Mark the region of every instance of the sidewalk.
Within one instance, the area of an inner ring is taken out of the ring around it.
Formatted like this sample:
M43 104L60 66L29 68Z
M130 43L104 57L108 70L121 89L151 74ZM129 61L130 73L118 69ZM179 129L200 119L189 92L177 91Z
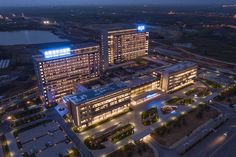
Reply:
M0 156L3 157L4 156L2 146L1 140L0 142Z
M14 157L22 157L21 153L20 152L16 143L16 142L15 138L11 132L10 132L6 134L5 133L6 140L7 138L7 142L10 152L11 150L11 156Z
M154 145L155 142L153 138L149 135L144 138L144 142L148 144L149 148L150 146L154 152L155 156L155 157L159 157L158 147L157 149Z

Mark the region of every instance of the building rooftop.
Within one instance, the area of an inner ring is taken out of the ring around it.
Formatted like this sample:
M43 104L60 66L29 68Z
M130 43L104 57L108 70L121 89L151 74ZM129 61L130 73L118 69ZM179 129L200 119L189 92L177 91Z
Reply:
M196 66L197 64L193 62L188 61L185 61L175 64L163 69L164 72L167 72L172 73L180 71L190 67Z
M121 90L127 88L126 84L122 82L114 82L116 83L109 84L97 89L90 89L86 91L82 92L78 94L69 96L68 99L75 105L79 105L87 101L92 100L97 98L108 94L113 92Z
M126 85L131 88L133 88L143 85L147 83L153 82L153 81L157 80L157 78L150 75L145 75L143 76L129 80L125 81Z
M58 45L58 47L48 48L39 50L40 54L38 55L33 56L33 58L37 61L44 61L58 59L62 58L66 56L69 57L71 57L77 54L73 52L76 51L76 50L90 47L99 46L97 43L91 42L87 42L89 43L84 43L73 45ZM46 52L46 56L45 54Z

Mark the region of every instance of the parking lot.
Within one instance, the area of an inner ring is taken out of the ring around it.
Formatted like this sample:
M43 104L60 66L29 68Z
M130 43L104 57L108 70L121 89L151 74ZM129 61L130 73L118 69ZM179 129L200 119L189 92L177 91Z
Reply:
M57 122L53 121L50 121L32 128L30 128L24 131L20 131L19 133L8 133L6 136L8 141L12 141L8 144L13 156L14 157L16 157L14 155L20 156L24 154L27 155L34 155L37 157L48 157L55 156L64 155L68 154L71 149L75 147L75 146L71 140ZM17 141L17 146L16 144Z

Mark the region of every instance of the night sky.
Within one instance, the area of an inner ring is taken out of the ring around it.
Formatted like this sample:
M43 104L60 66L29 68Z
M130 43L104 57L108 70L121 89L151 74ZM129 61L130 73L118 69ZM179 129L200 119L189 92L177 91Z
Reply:
M130 5L138 4L136 5L147 4L168 5L172 4L182 5L205 4L209 5L210 4L214 5L217 4L227 4L236 3L236 1L234 0L0 0L0 6L30 6L53 5L109 5L116 4L121 5L132 4Z

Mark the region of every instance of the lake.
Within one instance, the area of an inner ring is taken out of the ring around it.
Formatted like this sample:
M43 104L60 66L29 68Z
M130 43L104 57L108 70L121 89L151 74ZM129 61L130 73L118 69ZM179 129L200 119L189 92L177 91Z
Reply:
M0 32L0 46L15 45L33 44L51 43L54 42L63 42L68 41L68 40L60 38L56 35L52 33L49 31L28 30L27 30L23 30L23 31L2 32Z

